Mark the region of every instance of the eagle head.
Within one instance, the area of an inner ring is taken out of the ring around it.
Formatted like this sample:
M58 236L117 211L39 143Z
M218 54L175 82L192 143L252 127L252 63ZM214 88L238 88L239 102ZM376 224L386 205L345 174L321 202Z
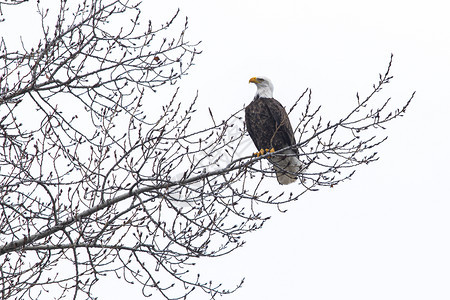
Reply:
M252 83L256 84L257 89L256 93L255 98L273 98L273 90L274 88L272 82L266 77L261 76L257 77L252 77L249 81L249 83Z

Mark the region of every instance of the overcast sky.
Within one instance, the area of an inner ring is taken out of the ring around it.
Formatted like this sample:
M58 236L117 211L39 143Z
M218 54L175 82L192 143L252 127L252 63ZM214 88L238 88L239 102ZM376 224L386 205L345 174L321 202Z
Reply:
M151 16L162 21L180 7L182 16L188 16L190 24L187 36L191 41L202 41L199 48L203 51L189 75L181 81L182 95L188 99L199 91L199 106L210 107L219 120L250 102L255 92L255 86L247 84L250 77L261 75L271 78L275 86L274 97L289 107L306 88L312 88L314 104L323 106L328 116L353 103L357 91L363 96L386 68L390 55L394 52L393 79L387 94L400 106L414 91L418 92L405 117L393 121L385 132L390 137L379 149L381 160L359 169L352 180L334 187L307 194L300 200L287 206L288 212L283 214L274 209L272 219L259 231L245 238L247 245L220 259L199 261L200 266L206 275L230 287L238 283L242 277L246 278L244 286L232 295L222 299L356 299L450 299L450 206L448 170L450 166L449 134L450 96L450 4L446 1L403 1L383 0L373 1L323 0L315 1L251 0L213 1L145 1ZM126 289L121 285L120 290L114 292L118 298L132 295L136 299L144 299L139 290ZM210 118L206 110L199 110L199 117Z

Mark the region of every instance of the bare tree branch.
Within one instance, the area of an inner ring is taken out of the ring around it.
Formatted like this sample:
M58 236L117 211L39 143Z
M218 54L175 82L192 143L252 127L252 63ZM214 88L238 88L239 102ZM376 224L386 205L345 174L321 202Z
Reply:
M3 38L0 44L0 171L0 276L2 298L41 298L50 293L55 299L65 297L95 299L92 288L104 275L113 274L128 282L139 283L146 297L156 292L168 299L179 299L192 294L195 289L205 292L210 298L231 293L243 284L228 289L189 272L194 261L201 257L215 257L227 254L244 244L243 235L261 228L268 218L262 214L256 204L271 204L283 211L282 205L322 186L332 186L351 178L357 167L377 160L376 147L386 139L377 133L390 121L404 114L414 95L400 108L391 107L391 99L378 101L381 89L390 82L392 57L386 70L367 97L356 96L354 108L337 121L325 121L321 114L321 107L313 107L311 90L307 89L288 111L294 121L300 157L306 166L299 173L299 184L289 192L275 192L266 188L275 172L267 161L268 155L278 156L284 149L258 157L251 156L251 142L244 128L242 108L220 123L209 109L212 126L196 130L193 125L197 96L188 104L183 104L175 86L173 96L159 110L155 109L155 91L164 85L173 85L192 68L198 44L186 40L187 21L179 25L179 13L159 28L143 19L139 3L116 1L81 2L77 7L62 0L57 12L37 4L42 23L42 37L34 47L9 50ZM167 37L179 27L176 39ZM120 20L117 27L110 26L111 20Z

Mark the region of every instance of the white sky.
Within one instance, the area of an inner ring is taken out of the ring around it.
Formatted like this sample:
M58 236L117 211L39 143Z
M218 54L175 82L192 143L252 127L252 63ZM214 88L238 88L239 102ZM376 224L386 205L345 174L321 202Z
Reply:
M247 245L223 258L199 261L205 275L232 287L245 277L244 287L225 299L356 299L450 299L450 199L448 189L449 149L450 77L450 4L446 1L354 1L344 0L294 1L242 0L220 1L195 0L191 1L145 1L151 15L162 22L180 6L182 16L189 16L190 25L187 37L192 41L202 40L200 48L205 52L197 58L196 65L181 83L183 95L189 100L199 89L199 106L206 107L198 115L209 119L206 108L210 106L217 119L222 119L250 102L256 87L247 83L250 76L265 75L272 79L275 86L275 98L289 107L307 86L312 89L314 104L322 106L330 116L354 103L357 90L363 96L386 68L390 54L394 52L393 79L388 92L399 106L416 90L416 97L405 116L392 122L385 133L390 137L379 149L381 160L359 169L351 181L306 195L300 200L287 206L288 212L282 215L274 209L272 219L258 232L246 237ZM107 291L114 291L115 298L142 299L139 288L132 290L121 284L118 292L110 284Z

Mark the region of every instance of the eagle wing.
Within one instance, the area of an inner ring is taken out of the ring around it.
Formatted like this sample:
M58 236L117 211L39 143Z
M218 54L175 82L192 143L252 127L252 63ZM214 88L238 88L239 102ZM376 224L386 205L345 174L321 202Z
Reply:
M275 122L276 126L276 130L275 135L281 135L285 145L282 145L282 148L296 144L294 133L287 113L281 103L274 99L266 99L264 103L267 107ZM293 150L298 156L298 148L294 146Z
M296 144L294 133L287 114L283 106L276 100L272 98L257 98L250 103L246 108L245 113L245 119L248 132L258 150L262 149L273 148L277 150ZM298 149L294 147L293 151L298 155Z

